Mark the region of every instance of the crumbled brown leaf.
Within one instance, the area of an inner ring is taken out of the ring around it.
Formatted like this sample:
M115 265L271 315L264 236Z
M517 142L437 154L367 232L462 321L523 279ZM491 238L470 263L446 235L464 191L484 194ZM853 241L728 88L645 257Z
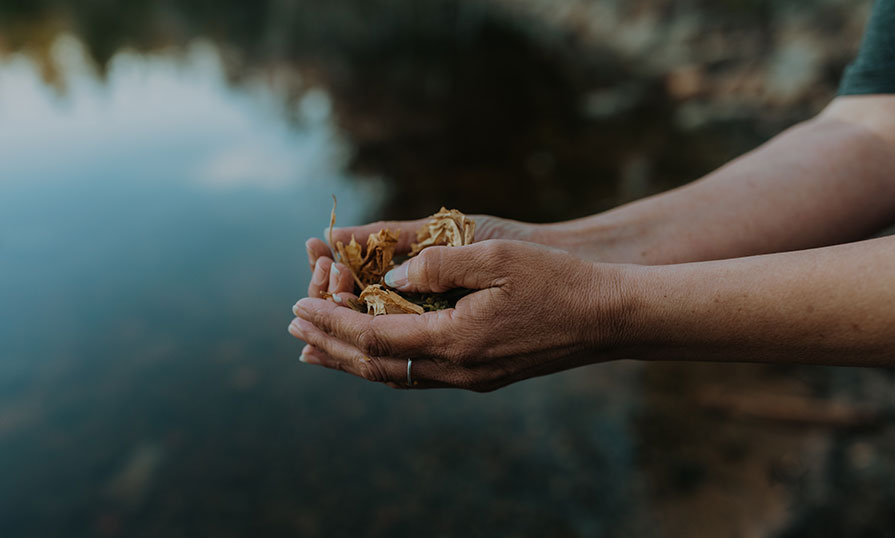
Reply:
M335 250L339 256L338 261L348 267L358 287L362 288L366 285L359 279L358 274L363 263L362 249L353 234L351 240L347 246L340 241L335 242Z
M366 303L367 311L375 316L387 314L421 314L425 311L423 308L406 300L397 293L383 288L377 284L373 284L364 289L359 298L362 301Z
M350 244L346 245L341 242L336 242L336 249L340 254L342 263L349 267L354 276L358 286L362 289L372 284L379 284L383 277L393 266L393 256L397 245L398 233L385 229L368 236L366 254L362 254L362 248L353 235Z
M411 245L411 256L416 255L422 250L430 246L440 245L451 246L464 246L472 243L474 239L475 221L456 209L448 210L443 206L439 212L432 216L426 225L417 232L417 242Z
M383 229L376 234L372 234L368 237L366 255L359 276L360 280L367 284L372 284L379 283L387 272L393 267L393 256L398 243L399 231L393 232L387 229Z
M336 200L333 196L333 208L331 214L328 238L335 260L348 267L361 293L358 299L347 299L347 306L359 312L376 315L409 313L420 314L426 311L439 310L452 307L468 290L455 298L451 291L445 294L409 295L409 300L393 290L383 288L380 284L384 276L394 265L393 259L400 232L383 229L367 238L366 252L353 236L347 245L340 241L333 243L332 232L335 222ZM411 256L432 245L462 246L474 242L475 221L457 210L448 210L442 206L440 211L431 217L427 225L417 232L417 242L412 245ZM334 300L331 293L322 292L324 299Z
M367 313L368 310L365 303L360 301L359 299L349 298L346 302L347 306L352 309L358 312L363 313Z
M367 313L366 304L354 298L348 298L343 302L350 308L361 313ZM338 304L342 304L344 303L334 300L335 294L321 290L320 294L321 298L335 302Z
M341 259L339 261L348 267L357 274L363 264L364 258L363 260L362 248L353 235L352 234L351 240L347 246L341 241L336 241L336 249Z
M333 201L333 205L331 211L331 216L329 226L328 235L326 239L331 251L333 252L334 259L337 263L339 260L337 251L333 248L332 239L332 234L334 227L336 218L336 214L337 200L335 194L332 194Z

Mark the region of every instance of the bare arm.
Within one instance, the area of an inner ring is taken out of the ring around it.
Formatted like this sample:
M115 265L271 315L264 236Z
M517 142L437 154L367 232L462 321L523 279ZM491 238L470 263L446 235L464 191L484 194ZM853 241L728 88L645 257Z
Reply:
M895 221L895 95L837 98L819 117L792 128L765 144L694 183L587 218L546 226L544 240L588 259L645 264L664 264L738 257L816 247L864 239Z
M878 366L895 366L895 236L810 250L727 260L652 267L631 266L626 282L632 302L628 339L637 343L630 358L672 360L747 361Z
M895 94L837 98L818 117L787 130L764 145L691 184L582 219L546 225L535 225L477 214L476 240L497 239L523 240L560 248L583 259L616 263L667 264L730 258L824 246L865 239L895 221ZM365 226L337 229L333 238L347 243L353 233L360 239L383 228L402 230L398 252L406 252L423 220L400 222L377 222ZM329 248L317 238L306 243L312 268L319 257L329 255Z

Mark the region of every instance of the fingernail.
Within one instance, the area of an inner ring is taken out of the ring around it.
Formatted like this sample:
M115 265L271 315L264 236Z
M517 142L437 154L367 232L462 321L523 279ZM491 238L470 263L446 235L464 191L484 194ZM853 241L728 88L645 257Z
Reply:
M389 271L384 278L386 285L393 288L400 288L408 284L407 275L407 264L402 265Z
M310 345L306 345L303 349L300 356L299 360L304 363L317 365L321 364L319 360L311 355L311 349Z
M340 274L340 271L337 264L333 264L331 267L331 272L338 278Z
M293 307L293 311L298 318L302 313L307 314L308 310L307 306L311 303L312 299L308 298L303 298L298 301Z
M298 303L295 303L292 307L292 312L297 318L299 310Z
M318 258L315 265L315 269L312 276L312 282L317 285L321 286L326 283L326 273L322 266L323 258Z
M298 323L298 319L294 319L290 324L288 328L288 332L293 335L302 339L303 335Z
M341 297L338 296L340 295L335 294L331 296L333 297L332 298L335 303L341 304L343 301Z
M320 257L315 262L311 277L312 281L316 284L319 284L320 276Z
M314 365L320 365L321 363L320 361L313 357L308 354L302 354L302 355L299 360L304 363Z

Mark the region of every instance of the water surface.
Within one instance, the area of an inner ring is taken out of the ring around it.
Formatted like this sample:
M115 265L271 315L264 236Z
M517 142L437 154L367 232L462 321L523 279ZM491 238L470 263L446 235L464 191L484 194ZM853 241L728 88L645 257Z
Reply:
M486 396L447 391L400 392L297 362L301 345L284 331L309 276L302 243L329 222L330 194L338 195L340 224L426 214L443 204L537 221L573 217L695 177L764 137L756 124L735 122L684 132L668 96L614 57L543 45L512 24L446 2L447 31L425 9L392 22L402 31L365 34L321 10L322 29L305 23L277 34L273 18L203 19L181 5L157 17L179 21L176 32L152 18L105 33L97 14L70 7L70 28L27 13L16 34L28 37L0 57L0 535L5 536L583 536L819 536L824 529L857 529L885 537L894 505L891 376L874 370L618 364L591 367L523 383ZM784 394L823 404L870 405L873 419L847 424L806 424L730 410L737 403L709 397L721 390L749 401ZM594 108L615 88L629 88L640 100L608 118ZM328 28L378 47L322 37Z

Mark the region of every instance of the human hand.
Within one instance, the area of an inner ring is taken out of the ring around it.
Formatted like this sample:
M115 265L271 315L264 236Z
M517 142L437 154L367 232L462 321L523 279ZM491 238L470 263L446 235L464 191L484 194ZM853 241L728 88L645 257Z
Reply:
M311 238L305 244L312 276L308 288L308 297L317 298L328 292L338 304L344 305L348 299L357 298L353 293L354 281L347 266L333 261L331 249L327 243L318 238ZM360 244L365 248L367 237L384 229L400 232L395 252L396 256L410 254L411 243L416 242L416 232L428 223L428 218L409 221L381 221L361 226L334 228L331 244L340 241L347 244L353 235ZM542 225L533 224L485 215L472 215L476 223L475 242L490 239L514 239L534 242L547 240L541 232ZM325 228L324 235L328 234L329 230Z
M315 297L300 300L294 307L295 318L289 328L290 333L306 342L302 360L398 387L407 386L407 359L413 359L412 374L415 388L454 387L478 391L489 391L517 381L608 358L604 352L622 339L628 310L621 290L623 266L591 264L561 251L519 241L490 240L461 247L431 247L388 274L385 282L400 291L438 293L457 288L479 290L459 300L455 308L418 315L368 316Z
M470 215L476 224L474 241L482 241L490 239L509 239L534 242L550 246L553 240L544 232L545 226L484 215ZM347 245L353 235L361 245L365 247L367 237L385 229L399 232L395 255L405 255L411 252L411 243L416 242L416 232L427 224L428 218L409 221L381 221L361 226L333 228L331 245L340 240ZM316 261L322 257L331 258L331 249L324 240L312 238L305 243L311 271L316 271ZM309 297L319 297L319 294L313 294L309 293ZM337 290L322 290L335 293ZM328 229L324 229L324 236L328 233Z

